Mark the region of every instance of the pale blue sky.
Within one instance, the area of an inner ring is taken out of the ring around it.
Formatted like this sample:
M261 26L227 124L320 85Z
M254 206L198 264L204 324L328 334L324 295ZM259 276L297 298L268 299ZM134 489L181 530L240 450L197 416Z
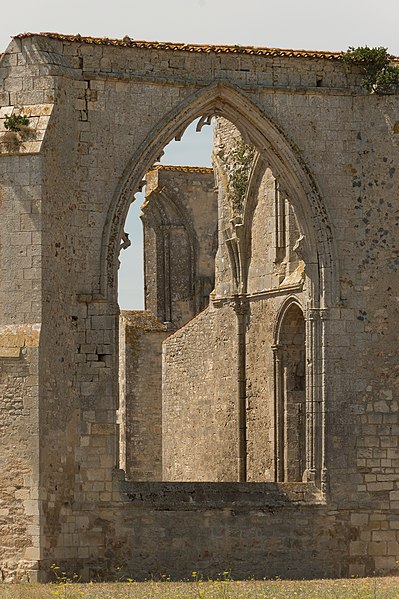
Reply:
M153 0L113 0L109 2L94 0L18 0L15 5L2 5L2 17L0 21L0 51L5 49L11 36L21 32L53 31L93 36L120 37L127 35L136 39L201 43L251 45L300 49L345 50L352 45L386 46L392 54L399 55L399 0L386 0L379 2L372 0ZM124 308L138 308L142 306L141 247L137 212L142 199L137 195L126 226L132 235L133 247L123 253L120 275L121 283L120 305ZM209 165L210 127L202 135L188 133L188 141L173 144L162 163Z

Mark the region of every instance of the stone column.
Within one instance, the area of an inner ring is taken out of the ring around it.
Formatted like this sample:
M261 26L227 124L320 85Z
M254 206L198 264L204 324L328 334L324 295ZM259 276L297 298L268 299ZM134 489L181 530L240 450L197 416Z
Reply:
M249 308L247 297L237 297L234 303L234 310L237 316L237 416L238 438L238 474L237 476L238 482L245 482L247 478L247 425L246 412L247 408L246 389L246 321Z
M325 392L324 369L324 336L326 309L309 309L306 315L306 410L307 432L307 460L304 480L311 481L321 484L322 480L326 477L325 452Z
M281 354L280 349L278 345L272 345L274 369L274 454L275 471L274 476L276 482L283 482L284 478L284 415L282 403L283 398L282 387Z

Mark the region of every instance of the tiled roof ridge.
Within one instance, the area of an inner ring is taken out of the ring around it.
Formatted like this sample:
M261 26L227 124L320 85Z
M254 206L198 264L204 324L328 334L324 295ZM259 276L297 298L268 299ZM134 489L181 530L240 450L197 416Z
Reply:
M187 172L196 172L209 173L213 172L212 167L198 166L193 166L171 165L166 165L160 164L152 167L149 171L156 170L176 171Z
M320 51L298 49L300 50L250 46L236 45L189 44L178 42L162 42L154 41L136 40L126 36L122 39L109 38L103 37L102 38L77 35L69 35L49 32L33 33L28 32L14 36L17 38L23 38L36 36L36 35L64 41L76 42L99 45L104 45L130 47L146 49L153 49L177 51L184 51L198 53L228 53L250 55L272 56L281 57L298 57L314 59L317 58L323 58L332 60L340 58L342 52Z

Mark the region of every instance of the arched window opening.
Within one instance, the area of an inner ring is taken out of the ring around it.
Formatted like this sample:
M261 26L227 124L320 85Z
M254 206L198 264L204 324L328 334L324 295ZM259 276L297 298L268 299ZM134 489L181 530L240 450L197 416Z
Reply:
M321 451L315 379L320 370L305 369L305 322L300 303L315 306L313 313L318 314L318 281L312 230L305 219L306 205L298 199L302 193L270 154L263 154L253 136L247 136L241 120L238 127L216 109L213 144L209 146L208 162L213 168L198 165L199 160L190 156L191 141L185 150L182 141L169 143L163 156L146 173L140 216L144 231L144 310L124 310L121 315L120 356L120 461L128 480L186 482L249 481L318 482L320 478ZM258 352L267 350L263 378L256 369ZM173 146L181 151L182 158L172 161L169 150ZM193 124L190 131L210 122L210 115ZM318 343L320 326L308 337ZM277 335L273 328L279 311L281 315ZM290 298L281 312L281 300L290 294Z
M296 303L292 303L285 312L280 325L276 379L277 445L277 479L286 482L302 482L306 466L306 378L305 367L306 363L305 336L305 323L302 310Z

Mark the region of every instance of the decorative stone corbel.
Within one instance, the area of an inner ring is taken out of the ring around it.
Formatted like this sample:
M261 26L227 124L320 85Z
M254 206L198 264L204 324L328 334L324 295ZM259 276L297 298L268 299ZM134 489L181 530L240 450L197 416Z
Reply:
M120 246L119 251L124 250L131 246L131 242L129 238L129 234L124 231L121 236L121 242Z
M196 132L201 132L203 126L207 125L211 125L212 115L205 115L201 117L196 126Z

